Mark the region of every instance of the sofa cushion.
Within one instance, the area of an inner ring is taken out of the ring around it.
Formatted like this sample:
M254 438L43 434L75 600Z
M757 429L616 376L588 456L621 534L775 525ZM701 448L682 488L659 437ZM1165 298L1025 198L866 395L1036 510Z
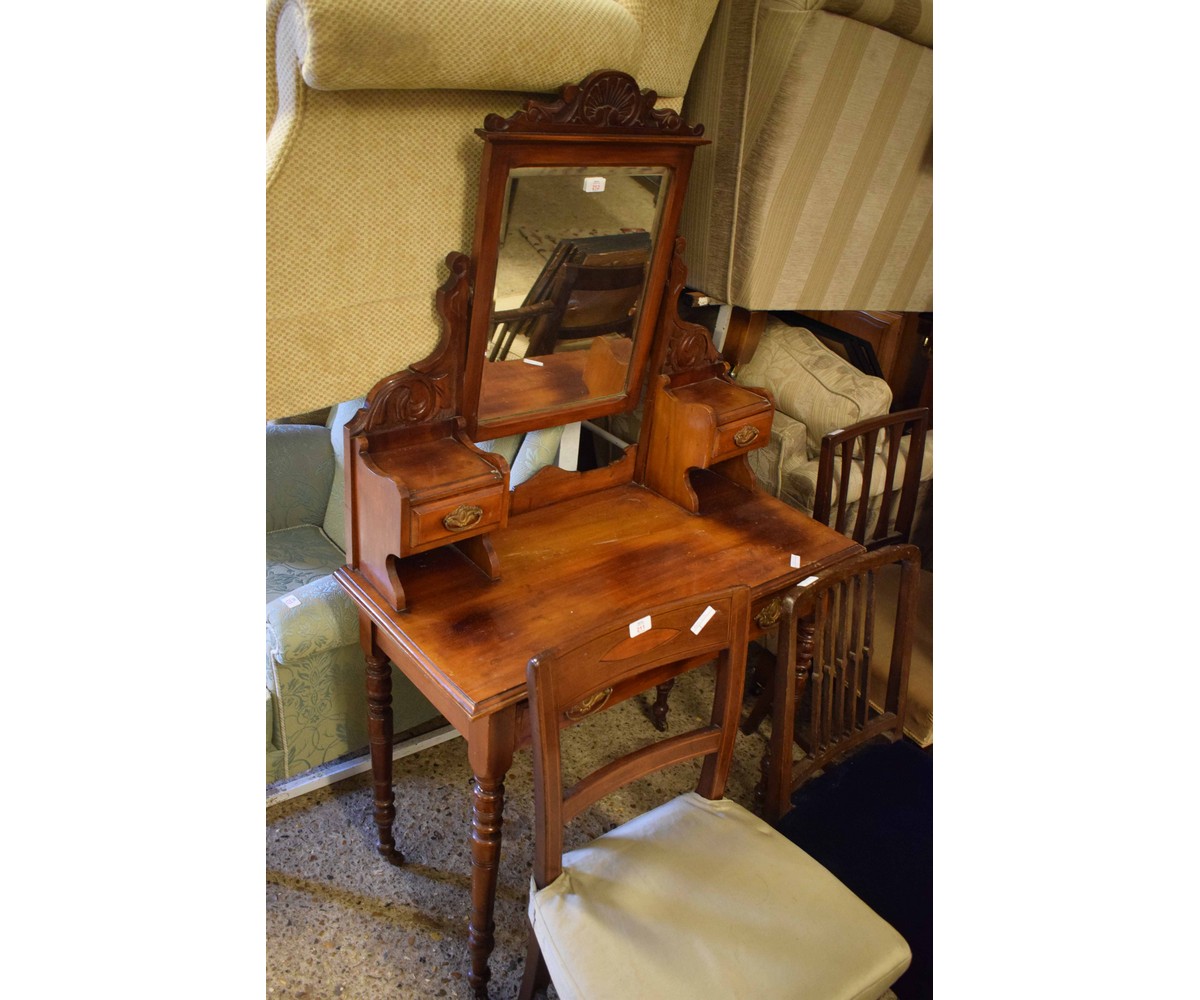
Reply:
M886 414L892 403L892 391L885 380L861 372L825 346L808 330L791 326L773 317L768 319L757 349L751 359L741 366L736 377L741 384L767 387L773 394L777 410L805 423L809 458L819 457L821 441L825 434L870 417Z
M557 92L564 82L574 82L595 68L614 68L635 74L642 52L643 39L639 20L628 8L642 5L614 0L512 0L499 4L492 0L457 0L453 3L403 2L378 3L371 0L304 0L302 7L307 30L307 48L301 55L304 81L317 90L392 89L434 90L439 89ZM512 42L522 39L553 39L553 44L537 45L534 59L528 46Z
M815 491L819 468L819 457L785 462L779 472L780 489L777 494L794 506L811 513L814 507ZM878 497L883 493L887 466L882 437L876 452L871 476L870 497ZM864 463L860 457L853 460L847 490L847 503L852 504L859 499L862 489ZM905 476L910 437L906 434L901 441L897 457L893 491L897 496ZM933 477L932 432L926 438L919 482L929 482ZM842 464L839 456L833 459L831 504L836 504L839 497Z
M311 525L303 525L266 534L266 601L271 602L315 580L330 574L345 562L344 554L328 537L321 528Z

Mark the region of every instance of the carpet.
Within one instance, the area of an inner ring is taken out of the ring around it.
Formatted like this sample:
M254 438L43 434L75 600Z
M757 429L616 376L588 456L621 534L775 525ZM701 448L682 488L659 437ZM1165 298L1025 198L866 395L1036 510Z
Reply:
M870 745L801 787L792 796L792 809L779 821L777 829L832 872L906 939L913 953L912 965L892 988L904 1000L929 1000L932 996L932 791L932 755L906 739L895 743Z

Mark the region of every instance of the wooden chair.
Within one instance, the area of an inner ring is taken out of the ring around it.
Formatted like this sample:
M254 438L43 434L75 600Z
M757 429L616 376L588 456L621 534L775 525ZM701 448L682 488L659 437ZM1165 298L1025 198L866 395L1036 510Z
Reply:
M535 790L535 868L531 883L529 942L520 997L528 1000L552 979L560 997L801 996L816 998L878 997L906 970L912 954L902 937L810 857L743 807L722 797L731 762L744 675L749 610L747 587L671 602L649 613L650 628L635 636L625 621L530 661L527 669ZM715 693L710 721L695 730L637 748L563 788L561 731L592 712L709 660L717 654ZM638 816L576 850L563 854L563 825L604 796L653 771L703 756L698 787Z
M771 734L764 760L764 817L773 824L789 809L791 793L817 772L858 747L881 736L894 741L903 735L921 552L913 545L898 545L862 553L798 584L784 597L771 699ZM872 685L872 667L880 644L889 649L885 683ZM883 595L876 581L894 567L899 567L899 586L894 595ZM891 622L890 644L880 634L876 618ZM884 599L896 601L892 608L877 607ZM801 756L795 761L793 746L799 746Z
M831 431L822 438L813 509L813 518L853 538L868 549L910 542L929 418L929 408L916 408L868 419L842 429ZM872 484L881 477L882 492L878 503L866 500L873 496Z

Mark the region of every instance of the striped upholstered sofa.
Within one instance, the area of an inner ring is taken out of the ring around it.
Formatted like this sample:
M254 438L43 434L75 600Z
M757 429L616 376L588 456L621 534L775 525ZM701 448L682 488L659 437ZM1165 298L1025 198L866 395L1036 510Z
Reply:
M712 145L698 150L681 225L690 285L722 302L749 310L888 310L919 313L932 309L932 0L721 0L689 83L683 114L690 120L703 122Z

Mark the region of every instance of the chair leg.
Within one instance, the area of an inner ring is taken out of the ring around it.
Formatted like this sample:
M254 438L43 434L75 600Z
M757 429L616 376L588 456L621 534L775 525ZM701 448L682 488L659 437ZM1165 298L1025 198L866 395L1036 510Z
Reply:
M657 686L657 693L655 702L652 708L653 725L660 732L665 732L667 727L667 717L669 709L668 699L675 682L673 678Z
M532 927L527 921L527 948L525 962L518 1000L531 1000L535 996L544 993L550 981L548 970L541 954L540 947Z

